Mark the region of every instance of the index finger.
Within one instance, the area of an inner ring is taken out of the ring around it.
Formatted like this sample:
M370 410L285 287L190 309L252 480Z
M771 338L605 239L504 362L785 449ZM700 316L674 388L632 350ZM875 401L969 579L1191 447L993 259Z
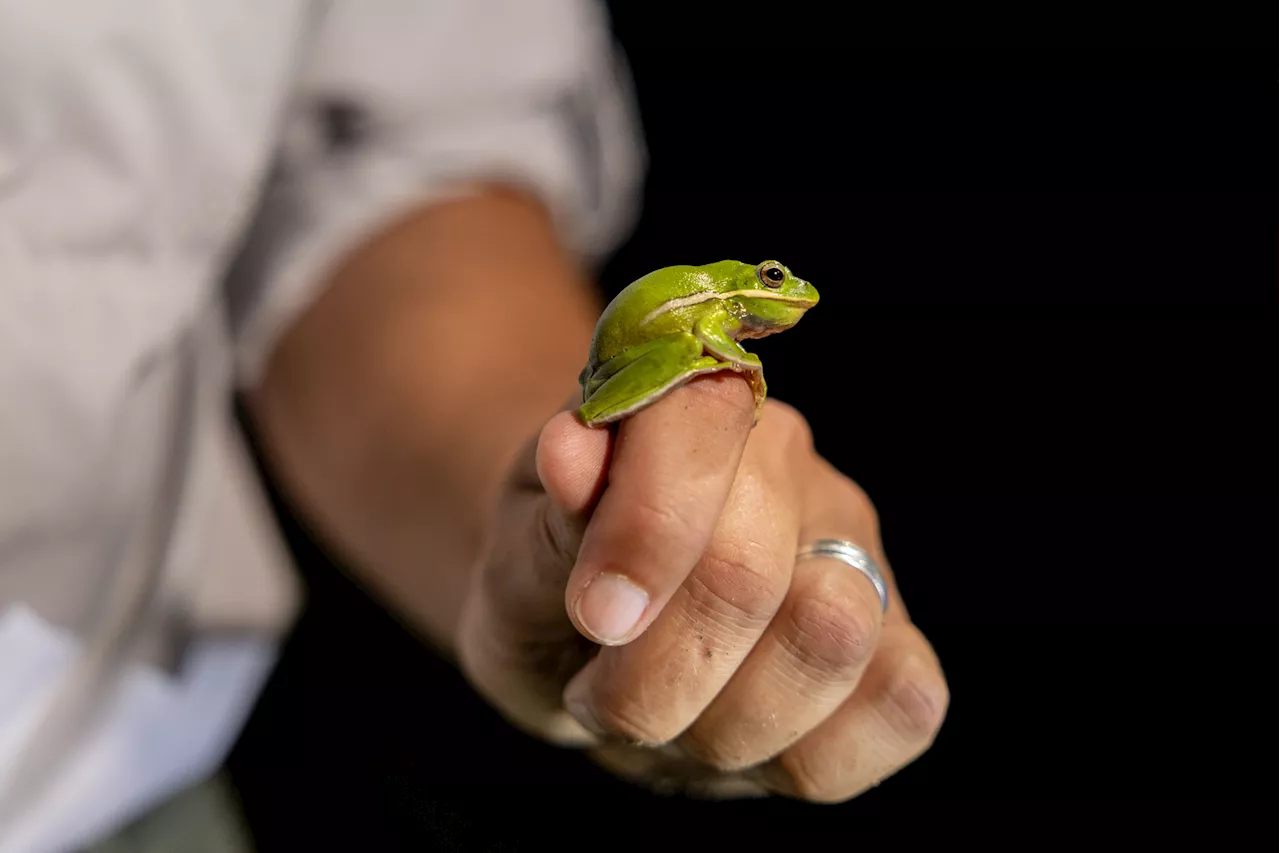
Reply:
M750 384L734 373L720 373L701 377L619 424L605 490L588 525L565 591L568 614L580 632L601 645L622 645L640 635L659 614L705 552L728 497L754 420L755 404Z

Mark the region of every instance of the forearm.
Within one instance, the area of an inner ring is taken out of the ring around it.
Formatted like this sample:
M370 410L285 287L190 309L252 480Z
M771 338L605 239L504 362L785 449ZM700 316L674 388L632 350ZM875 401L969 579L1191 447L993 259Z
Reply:
M598 307L594 293L560 245L544 210L526 196L495 190L484 195L436 206L395 225L350 255L335 272L320 297L281 340L258 387L249 395L249 407L273 471L303 517L363 580L435 642L448 650L490 504L516 451L572 393L587 350Z

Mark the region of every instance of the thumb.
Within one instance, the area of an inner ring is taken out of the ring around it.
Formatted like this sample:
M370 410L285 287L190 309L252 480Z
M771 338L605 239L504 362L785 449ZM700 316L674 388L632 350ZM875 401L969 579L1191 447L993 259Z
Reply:
M596 740L563 710L562 692L569 679L588 661L595 647L576 630L564 607L565 589L590 512L604 488L612 442L611 431L584 427L570 411L555 415L519 456L502 496L480 562L473 573L471 589L460 622L457 649L463 672L480 693L514 724L543 739L568 745L589 745Z

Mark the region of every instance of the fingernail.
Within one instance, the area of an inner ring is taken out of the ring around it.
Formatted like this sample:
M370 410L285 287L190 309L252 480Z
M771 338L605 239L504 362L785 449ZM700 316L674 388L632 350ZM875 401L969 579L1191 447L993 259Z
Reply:
M598 641L606 645L618 643L630 633L641 619L649 601L649 596L645 591L622 576L614 574L601 574L591 581L579 599L576 608L576 616L582 627Z

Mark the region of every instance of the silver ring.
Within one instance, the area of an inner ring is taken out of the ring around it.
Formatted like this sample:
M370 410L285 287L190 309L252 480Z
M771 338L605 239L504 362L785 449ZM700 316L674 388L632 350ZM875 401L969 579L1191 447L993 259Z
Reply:
M876 562L862 549L849 541L830 539L818 539L798 551L796 560L813 557L827 557L839 560L856 569L872 582L880 599L882 612L887 611L888 601L887 587L882 573Z

